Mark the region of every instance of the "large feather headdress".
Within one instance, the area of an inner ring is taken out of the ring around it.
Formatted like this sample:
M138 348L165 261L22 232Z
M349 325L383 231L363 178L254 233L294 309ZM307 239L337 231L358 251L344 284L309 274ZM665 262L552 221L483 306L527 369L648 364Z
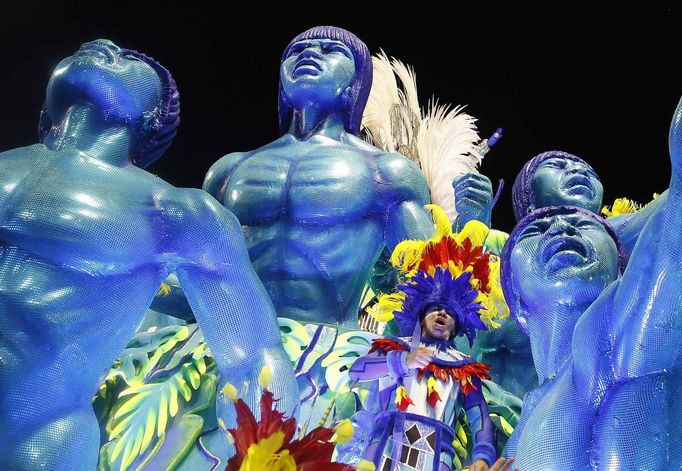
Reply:
M501 287L499 258L484 251L483 242L490 228L478 221L469 221L457 235L452 232L451 225L442 209L435 205L425 205L432 213L436 229L434 237L427 240L405 240L397 245L391 257L391 263L406 281L397 287L396 291L379 296L378 302L367 311L379 321L386 322L395 317L403 334L413 327L425 305L438 301L453 308L462 331L456 334L465 334L472 342L475 335L473 328L496 328L500 326L498 321L509 316L509 309L505 302ZM430 296L427 288L435 290Z
M362 126L370 143L387 152L399 152L420 166L425 176L430 190L432 203L442 207L451 222L458 216L455 209L452 182L456 177L469 172L475 172L482 159L481 142L475 123L476 119L462 111L464 106L439 105L436 99L430 100L426 112L422 111L419 106L415 74L413 69L394 58L389 59L383 51L373 58L374 75L372 89L363 115Z

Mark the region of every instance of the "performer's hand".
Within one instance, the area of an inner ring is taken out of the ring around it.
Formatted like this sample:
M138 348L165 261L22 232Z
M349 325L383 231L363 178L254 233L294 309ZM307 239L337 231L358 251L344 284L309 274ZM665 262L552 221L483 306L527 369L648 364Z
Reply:
M489 469L486 463L480 460L476 461L472 466L471 471L479 471L477 470L486 471L508 471L515 460L515 458L513 457L506 459L504 457L500 457ZM477 468L476 465L478 463L483 463L484 467ZM515 468L515 471L518 471L518 468Z
M412 369L419 368L423 368L430 363L433 356L432 351L424 347L419 347L408 354L406 358L406 363L408 368Z

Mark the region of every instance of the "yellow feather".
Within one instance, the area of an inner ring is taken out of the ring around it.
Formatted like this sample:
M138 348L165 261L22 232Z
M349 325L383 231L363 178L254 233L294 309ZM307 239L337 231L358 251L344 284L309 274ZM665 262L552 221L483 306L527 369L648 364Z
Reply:
M426 241L416 240L406 240L399 243L395 248L391 256L391 264L395 267L400 268L403 272L414 271L421 260L422 255L427 243Z
M433 241L437 241L444 237L448 237L452 235L452 229L450 221L448 217L444 211L440 206L433 204L428 204L424 207L431 211L433 220L435 227L435 233L432 239Z
M264 366L261 370L258 379L259 384L262 389L267 390L271 382L272 378L272 372L268 366Z
M473 246L481 246L483 243L490 230L484 223L476 220L472 220L467 223L458 234L455 235L455 239L458 244L462 244L464 240L468 238L471 242Z
M222 391L223 395L234 402L236 402L238 397L238 392L235 386L228 382L227 382L223 388L222 387Z
M393 312L401 310L406 295L401 291L393 293L380 295L376 304L367 309L369 314L380 322L387 322L393 319Z

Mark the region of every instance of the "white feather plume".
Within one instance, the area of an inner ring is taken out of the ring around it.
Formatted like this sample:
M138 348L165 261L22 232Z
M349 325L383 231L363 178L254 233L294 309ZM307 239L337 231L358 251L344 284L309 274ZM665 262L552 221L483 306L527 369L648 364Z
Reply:
M398 77L399 81L402 86L400 93L403 106L411 111L415 116L420 116L421 114L418 98L416 79L416 75L412 67L403 63L399 60L395 58L392 58L391 63L394 74Z
M451 108L447 105L439 105L436 100L432 100L426 115L423 120L422 129L417 145L421 166L429 186L432 202L442 207L452 222L457 216L454 200L454 191L452 187L452 182L456 177L469 172L475 172L482 159L477 146L480 140L475 123L475 118L463 112L463 106Z
M430 191L432 202L441 206L452 222L456 217L452 181L458 176L476 170L482 158L477 145L481 141L475 125L476 119L462 111L464 106L452 107L448 105L439 105L436 100L432 100L426 113L422 112L419 106L415 72L411 67L394 58L390 58L382 51L373 57L374 76L372 88L363 116L362 124L370 143L387 152L399 152L417 163L425 175Z
M362 125L366 132L370 143L388 152L396 152L397 148L393 140L391 129L391 110L395 104L400 104L399 90L391 64L385 53L382 51L377 55L373 57L373 83L366 107L363 113Z

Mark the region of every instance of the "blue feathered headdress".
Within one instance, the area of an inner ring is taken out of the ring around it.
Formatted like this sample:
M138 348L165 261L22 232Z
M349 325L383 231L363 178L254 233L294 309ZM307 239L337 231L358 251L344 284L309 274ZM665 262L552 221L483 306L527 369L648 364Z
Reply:
M399 336L411 336L417 323L421 320L428 310L435 308L443 308L455 321L455 332L453 338L465 334L471 346L476 335L476 330L487 330L486 326L479 317L479 311L484 307L479 303L475 301L479 292L471 286L470 279L473 273L467 272L463 273L454 279L449 270L437 266L433 276L420 270L406 283L399 285L398 289L406 294L405 300L400 311L394 311L395 320L399 328Z

